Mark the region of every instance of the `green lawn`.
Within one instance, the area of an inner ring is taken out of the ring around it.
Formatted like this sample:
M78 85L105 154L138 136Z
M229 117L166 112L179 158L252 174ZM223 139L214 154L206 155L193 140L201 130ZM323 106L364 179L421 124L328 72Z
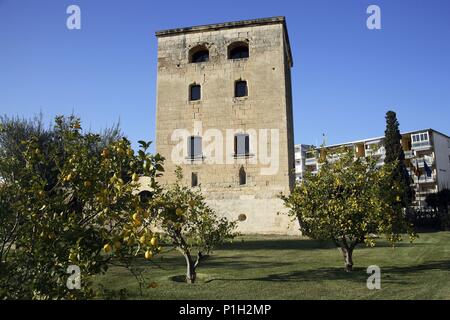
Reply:
M145 289L143 297L139 296L137 283L127 270L117 267L110 268L107 274L94 280L110 289L126 288L133 299L326 299L450 299L450 231L437 233L421 233L413 245L408 242L401 243L394 249L381 240L375 248L360 247L354 251L355 272L348 274L343 271L343 261L340 251L329 244L300 237L262 236L250 236L242 237L216 251L198 270L200 279L196 284L187 284L174 281L173 277L184 274L184 260L182 256L173 251L155 259L159 267L150 262L142 261L147 266L145 276L149 283L155 281L158 287ZM366 268L370 265L377 265L381 267L382 279L381 290L368 290L366 286Z

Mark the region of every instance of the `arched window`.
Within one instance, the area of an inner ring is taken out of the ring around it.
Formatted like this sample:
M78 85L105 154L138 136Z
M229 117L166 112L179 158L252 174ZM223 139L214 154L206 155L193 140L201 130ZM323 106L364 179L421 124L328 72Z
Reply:
M191 101L196 101L201 99L201 86L195 83L190 86L189 99Z
M205 62L209 61L209 50L203 45L195 47L194 48L190 50L189 57L189 62L192 63L196 63Z
M247 81L241 80L239 80L235 82L235 97L244 97L248 95L248 92Z
M249 56L249 48L247 43L243 42L236 42L231 44L228 48L228 59L239 59L248 58Z
M246 173L244 167L241 166L239 170L239 184L241 185L245 185L246 183L247 178Z

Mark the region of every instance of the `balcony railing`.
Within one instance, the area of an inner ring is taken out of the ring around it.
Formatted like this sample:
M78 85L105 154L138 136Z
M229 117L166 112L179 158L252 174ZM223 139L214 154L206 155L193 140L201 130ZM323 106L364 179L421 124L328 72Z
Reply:
M305 165L312 165L317 164L317 159L315 158L306 158L305 161Z
M412 162L414 165L418 165L419 168L423 168L424 166L424 160L428 166L429 167L433 166L435 162L435 161L434 157L428 156L423 156L425 157L420 157L415 159L414 158Z
M413 142L412 145L412 149L426 149L431 148L431 142L429 141L423 141L419 142Z
M413 180L415 184L420 183L432 183L436 181L436 175L434 174L431 175L431 177L427 176L425 174L420 176L420 179L418 179L416 175L415 177L414 175Z
M414 151L410 150L409 151L405 151L404 153L405 155L405 159L410 159L414 157L415 156Z

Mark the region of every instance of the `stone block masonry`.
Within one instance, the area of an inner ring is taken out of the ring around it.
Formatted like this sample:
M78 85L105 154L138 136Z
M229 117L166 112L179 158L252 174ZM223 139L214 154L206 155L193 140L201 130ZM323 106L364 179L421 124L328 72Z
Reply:
M296 223L290 222L288 217L276 214L285 209L278 196L280 192L289 193L294 184L294 158L292 106L290 70L293 64L286 25L284 16L160 31L156 33L158 41L157 106L156 129L156 151L166 157L165 174L161 179L162 184L175 182L174 171L180 160L173 157L173 150L180 143L189 148L189 141L174 139L173 133L178 129L184 129L201 138L206 131L215 130L223 135L224 141L215 151L223 154L224 162L211 164L206 153L209 141L202 139L200 149L204 157L183 161L184 184L193 185L193 175L211 207L233 220L240 218L239 231L245 233L299 234ZM260 130L277 130L279 140L268 138L267 150L277 149L277 167L273 175L262 174L260 170L271 165L260 161ZM229 128L244 134L252 130L257 135L250 135L246 154L240 157L226 146L237 142L225 141ZM236 97L236 81L245 81L247 86L246 96ZM191 102L191 85L200 85L201 91L200 99ZM197 130L196 123L201 123L201 131Z

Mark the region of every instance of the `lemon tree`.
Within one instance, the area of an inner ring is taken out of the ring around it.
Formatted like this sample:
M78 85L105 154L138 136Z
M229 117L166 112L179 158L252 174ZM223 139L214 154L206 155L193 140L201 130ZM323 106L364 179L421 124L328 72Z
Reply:
M177 181L166 189L155 198L155 205L157 209L157 214L155 220L158 227L162 230L163 240L175 248L184 256L186 263L186 281L193 284L196 280L196 270L199 265L216 246L235 237L236 222L232 222L224 217L220 217L217 213L206 204L203 196L200 190L194 190L188 187L182 185L182 169L178 167L175 173L177 177Z
M92 275L105 272L112 262L131 268L136 257L143 257L150 259L159 252L154 234L149 227L151 214L154 207L152 198L142 198L137 191L140 176L150 177L149 183L155 197L161 191L155 179L163 172L162 157L148 153L149 143L141 141L140 151L135 153L127 139L123 138L105 142L101 135L83 132L79 118L74 117L57 117L50 134L44 140L40 134L32 134L20 143L20 158L2 153L0 159L0 205L10 213L8 225L9 242L3 242L9 249L6 257L4 252L0 266L2 270L1 284L4 289L1 293L5 298L56 299L90 298L96 294L89 280ZM82 286L80 290L73 290L66 286L68 265L76 265L81 269Z
M340 149L328 152L322 159L321 168L316 175L306 174L302 183L296 186L291 194L281 196L288 209L288 213L293 219L298 219L302 233L307 236L316 239L333 241L341 250L344 258L346 271L351 271L353 267L353 251L358 244L376 245L373 235L384 234L392 244L401 240L402 232L409 232L411 241L414 237L411 227L406 220L405 211L402 207L402 200L398 195L399 185L390 178L394 165L388 164L381 167L377 165L378 158L376 156L361 158L356 158L353 150Z

